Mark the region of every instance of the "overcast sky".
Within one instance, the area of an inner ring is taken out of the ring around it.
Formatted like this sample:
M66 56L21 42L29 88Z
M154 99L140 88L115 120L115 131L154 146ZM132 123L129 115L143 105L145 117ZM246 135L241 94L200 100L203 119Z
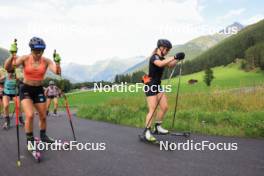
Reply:
M55 47L62 56L64 62L73 62L83 64L91 64L99 60L115 57L126 58L141 55L149 55L155 47L157 39L162 38L166 38L171 40L173 44L182 44L198 36L206 34L211 34L228 25L236 21L245 25L254 23L264 18L264 1L260 0L234 0L230 2L229 0L132 0L66 0L64 1L52 0L39 1L35 0L14 0L10 1L0 0L0 47L9 48L10 44L14 38L18 38L19 51L19 55L30 53L29 52L28 42L31 37L36 36L42 37L48 45L44 55L50 58Z

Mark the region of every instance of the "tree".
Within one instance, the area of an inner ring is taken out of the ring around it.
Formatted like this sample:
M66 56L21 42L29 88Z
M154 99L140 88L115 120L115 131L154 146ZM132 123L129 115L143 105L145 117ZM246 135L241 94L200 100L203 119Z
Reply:
M248 66L251 70L252 69L256 67L260 67L263 71L264 69L264 42L260 42L262 43L259 43L249 48L245 51L245 58L248 64Z
M143 75L145 75L145 72L141 71L136 71L138 72L134 72L131 77L131 82L134 83L140 83Z
M209 86L210 86L212 81L214 78L213 74L213 70L209 67L208 66L205 70L204 81L208 87Z
M116 83L120 83L120 75L116 75L114 81Z
M66 79L64 79L60 80L47 77L43 82L44 87L47 87L49 85L49 81L53 80L54 81L56 86L57 86L64 92L69 92L73 87L70 81Z

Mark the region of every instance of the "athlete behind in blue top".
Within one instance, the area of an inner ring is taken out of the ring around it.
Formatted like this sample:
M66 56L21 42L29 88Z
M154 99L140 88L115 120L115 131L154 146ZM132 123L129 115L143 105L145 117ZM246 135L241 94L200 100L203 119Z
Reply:
M5 122L3 128L5 129L9 129L10 127L9 107L10 100L11 100L16 97L17 97L19 101L18 84L19 80L15 77L15 73L13 72L9 72L6 77L1 77L1 81L2 79L4 82L3 99L4 114ZM20 112L19 121L21 125L24 125L24 121L21 113Z
M4 90L4 81L2 81L2 80L0 81L0 112L1 112L1 115L2 115L2 107L3 107L3 90ZM2 117L2 116L1 116Z

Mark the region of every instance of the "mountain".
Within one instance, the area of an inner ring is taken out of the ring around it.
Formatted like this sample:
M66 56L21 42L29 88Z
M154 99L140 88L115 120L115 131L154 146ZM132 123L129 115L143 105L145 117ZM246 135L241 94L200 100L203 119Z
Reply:
M3 64L5 59L9 56L9 54L8 50L1 48L0 49L0 64L2 65Z
M205 67L213 67L218 66L227 65L234 61L238 58L242 59L246 59L246 63L251 65L255 67L262 65L263 59L262 55L264 48L263 49L260 47L264 46L264 20L262 20L257 23L248 26L244 28L236 34L229 37L225 39L218 44L212 47L198 56L194 59L190 61L186 61L183 66L185 68L183 72L184 74L188 74L201 71L205 69ZM250 49L252 53L248 56ZM247 62L250 61L250 63Z
M185 52L186 56L186 60L191 60L200 54L218 43L227 37L229 36L222 34L213 34L215 35L211 35L201 36L190 41L182 45L175 45L171 50L171 51L168 56L173 56L178 52Z
M146 72L147 71L147 67L146 66L148 63L148 58L144 58L144 60L136 64L129 68L124 72L121 74L130 74L136 71L141 70Z
M62 76L67 79L68 79L72 82L76 82L95 81L100 81L102 80L107 81L111 81L113 80L115 75L123 73L126 70L137 63L141 62L146 58L143 56L135 56L137 57L125 58L124 59L116 57L103 60L97 62L92 65L83 65L74 63L64 64L62 66ZM4 60L9 56L9 52L6 49L0 48L0 64L3 64ZM48 77L56 78L56 77L53 73L49 72L48 71L47 76Z
M184 44L180 45L174 45L169 54L168 55L168 56L172 56L174 55L178 52L185 52L186 56L186 60L191 60L197 56L211 47L215 45L227 37L227 35L221 34L215 34L213 35L208 35L199 37L192 40ZM148 63L148 58L145 59L145 60L141 62L134 65L123 73L124 74L130 74L136 71L142 70L146 72L147 71Z
M185 52L186 56L186 60L191 60L198 56L210 48L214 46L226 38L232 35L233 34L235 34L234 31L239 31L245 27L238 22L234 22L234 23L228 26L224 29L215 34L211 35L209 35L201 36L181 45L174 45L170 52L167 56L172 56L176 54L178 52ZM142 70L146 72L147 71L148 63L148 59L146 59L140 63L138 63L127 70L122 74L130 74L136 71ZM229 33L224 31L232 31Z
M146 58L142 56L135 56L137 57L126 58L122 59L117 57L111 58L104 60L98 61L95 63L91 65L82 65L74 63L70 63L62 66L63 71L62 73L64 77L74 82L96 81L100 81L102 80L107 81L111 81L113 80L115 75L123 73L126 70L137 63L141 62Z
M148 62L148 58L141 56L126 58L122 59L117 57L111 58L105 60L99 61L92 65L84 65L73 63L66 64L62 66L62 75L73 82L98 81L104 80L107 81L113 81L115 74L130 74L136 71L140 70L147 71ZM182 51L186 53L186 60L192 60L206 51L219 43L226 38L233 34L225 31L234 31L235 28L239 31L244 28L244 26L236 22L219 31L219 33L212 35L201 36L181 45L174 45L169 55L174 55L178 52ZM4 62L3 61L9 54L7 50L0 48L0 63Z
M228 26L224 29L220 30L219 33L220 34L230 35L235 34L242 30L244 27L243 25L237 22L234 22L234 23Z

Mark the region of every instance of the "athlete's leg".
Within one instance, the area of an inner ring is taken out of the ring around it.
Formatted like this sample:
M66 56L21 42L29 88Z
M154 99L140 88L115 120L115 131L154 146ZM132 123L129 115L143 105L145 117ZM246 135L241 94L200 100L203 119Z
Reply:
M165 129L161 126L162 124L163 119L168 109L168 104L166 95L163 92L158 94L158 99L160 99L159 110L157 114L157 116L154 129L155 133L163 134L167 134L169 131Z
M4 115L5 117L9 116L9 105L10 97L5 95L3 97L3 101Z
M0 115L2 115L3 111L3 97L0 97Z
M57 114L58 104L58 98L56 96L53 100L54 106L54 112L53 110L54 114Z
M167 112L168 108L168 104L167 97L164 93L159 93L158 95L158 99L160 99L159 107L160 107L158 112L157 115L157 121L162 121L164 117L166 112Z
M40 137L43 142L52 143L55 141L53 139L48 137L46 134L47 125L46 118L46 104L45 102L43 103L37 103L36 102L35 107L39 114L39 123L40 133Z
M32 100L30 99L23 99L21 102L23 110L25 114L25 131L26 135L27 143L29 142L33 142L34 141L33 128L34 113L34 109ZM28 150L32 150L30 146L31 145L27 145L27 148Z
M34 107L33 103L31 99L23 99L21 102L23 110L25 114L25 132L28 133L33 133L33 127L34 111Z
M147 96L147 102L149 111L148 112L147 117L146 115L145 129L144 133L146 140L151 141L155 141L156 139L151 133L150 127L151 128L152 121L155 115L154 112L158 102L157 95L152 95L154 96Z
M148 109L148 113L146 117L145 127L150 128L151 126L151 124L155 115L156 114L153 114L158 102L157 96L155 95L153 96L148 96L147 99Z
M46 103L38 103L34 104L34 105L39 115L39 126L40 130L45 130L46 128Z
M51 103L51 99L49 98L48 97L46 103L46 107L47 111L46 109L46 115L50 114L49 113L49 108Z
M9 110L9 105L10 97L5 95L4 94L3 99L4 114L5 121L4 126L4 128L8 129L10 127L10 123Z

